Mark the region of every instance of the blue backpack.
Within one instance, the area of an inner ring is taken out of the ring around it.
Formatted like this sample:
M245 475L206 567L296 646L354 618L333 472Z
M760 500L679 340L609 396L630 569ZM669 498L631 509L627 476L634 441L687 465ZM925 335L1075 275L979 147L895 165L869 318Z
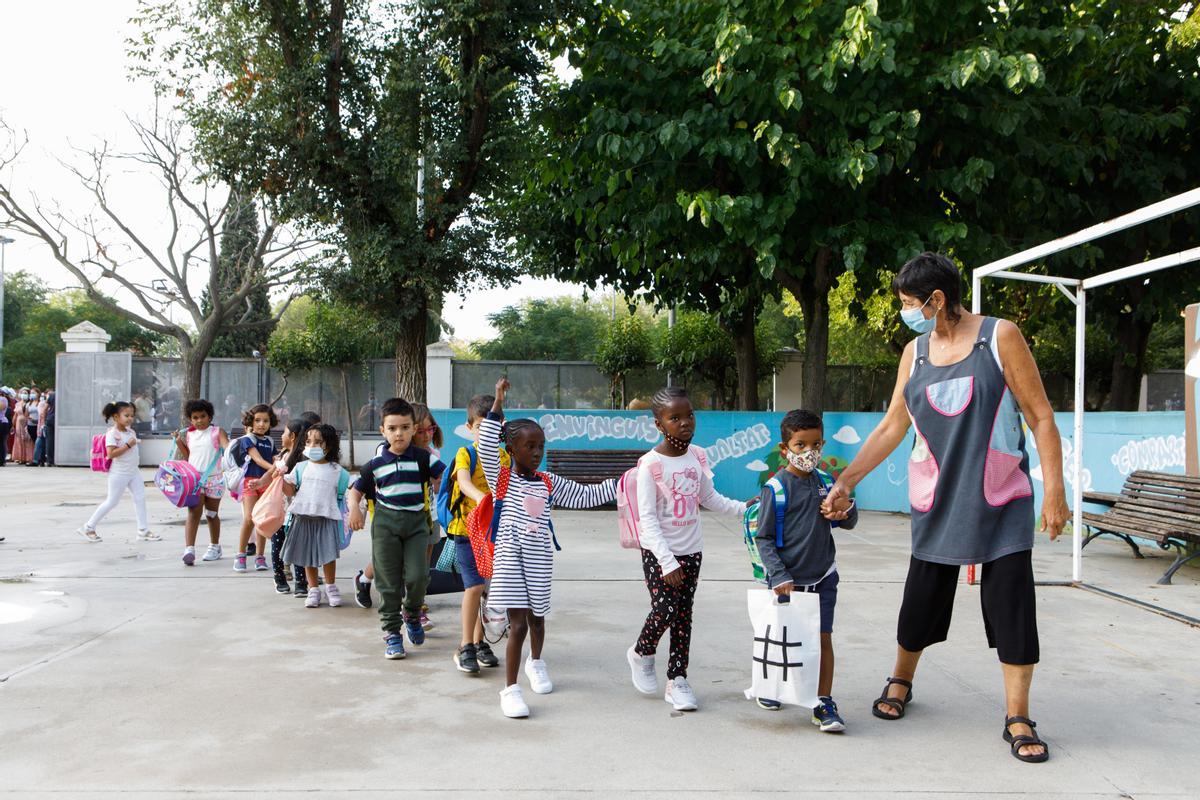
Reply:
M749 506L744 514L744 541L749 553L754 580L765 584L767 576L755 540L758 528L759 510L759 502ZM788 502L786 486L777 476L772 476L764 485L772 489L774 497L774 523L776 548L783 548L784 519ZM828 473L818 469L816 473L820 482L819 495L825 498L834 481ZM841 527L839 521L830 521L831 528Z
M451 470L447 470L439 487L435 502L436 517L439 524L443 530L447 530L463 501L463 496L460 490L458 501L451 504L453 489L457 479ZM476 467L477 459L477 453L474 444L470 444L465 447L469 455L469 472L473 475Z

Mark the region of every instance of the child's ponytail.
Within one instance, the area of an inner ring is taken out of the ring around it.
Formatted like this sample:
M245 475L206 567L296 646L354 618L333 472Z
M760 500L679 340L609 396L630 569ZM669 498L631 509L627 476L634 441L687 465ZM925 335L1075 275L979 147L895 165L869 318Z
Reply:
M106 423L108 422L125 408L134 408L132 403L124 401L108 402L102 409L101 413Z

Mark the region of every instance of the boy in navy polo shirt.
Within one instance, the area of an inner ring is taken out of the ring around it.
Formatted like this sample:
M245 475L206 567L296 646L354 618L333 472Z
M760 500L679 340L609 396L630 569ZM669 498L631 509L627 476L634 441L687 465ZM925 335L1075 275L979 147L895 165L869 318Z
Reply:
M412 646L424 643L424 632L418 620L429 578L429 566L426 553L430 531L430 518L425 503L426 487L446 469L441 462L431 464L430 452L411 444L414 431L414 413L411 405L403 399L391 398L382 405L380 430L389 447L362 467L360 475L346 495L350 510L350 525L353 530L362 530L365 521L358 505L364 497L375 502L371 538L375 583L380 596L379 614L387 645L385 655L388 659L403 659L405 655L401 625L406 629Z

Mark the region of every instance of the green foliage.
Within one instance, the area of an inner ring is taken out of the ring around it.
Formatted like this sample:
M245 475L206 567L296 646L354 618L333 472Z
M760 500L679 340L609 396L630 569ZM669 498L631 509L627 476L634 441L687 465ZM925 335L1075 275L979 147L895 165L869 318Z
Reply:
M997 171L969 151L972 141L994 134L998 117L1007 118L1046 77L1027 41L1054 32L1036 28L1018 37L1012 8L962 0L880 6L874 2L779 3L774 0L720 0L716 2L623 0L595 4L566 44L579 78L555 90L554 110L543 118L543 152L522 201L525 221L517 235L546 269L566 279L615 283L627 294L642 289L663 305L679 302L719 314L730 331L746 331L742 320L758 311L762 300L788 288L822 326L827 293L842 272L863 270L869 278L925 248L949 248L969 232L966 225L946 217L953 202L985 194ZM825 364L824 331L808 339L810 362Z
M1200 50L1200 5L1193 4L1191 14L1181 23L1171 30L1168 42L1168 47L1173 53L1183 54L1189 51Z
M167 337L148 330L88 299L83 290L73 290L50 292L43 282L27 273L18 271L5 276L5 300L4 383L11 385L26 384L33 382L45 387L54 383L56 354L64 350L60 334L83 321L89 321L104 329L112 338L108 345L109 351L130 351L140 355L150 355ZM15 327L10 329L8 323L10 310L15 310ZM13 305L9 305L9 296L13 296Z
M255 270L262 271L262 259L254 257L260 234L256 209L253 203L240 203L234 205L224 223L221 236L217 270L219 297L233 295L239 288L249 262L253 261ZM225 320L209 352L210 357L250 357L254 350L265 352L267 342L275 326L271 322L274 317L267 288L259 285L247 298L244 307ZM207 317L211 313L212 305L207 287L202 293L201 304L202 314ZM260 323L251 328L232 328L249 323Z
M557 298L526 300L518 306L509 306L487 317L499 334L492 341L474 343L472 348L480 358L491 360L591 360L609 324L609 314L596 305L577 298L562 297Z
M502 255L480 198L497 199L511 192L527 153L525 107L544 64L534 46L536 35L555 22L560 6L540 0L504 0L483 4L461 0L404 0L392 3L291 4L259 0L188 0L184 2L148 2L137 17L142 32L131 51L166 96L178 97L198 133L199 149L220 175L273 196L286 216L301 218L332 238L346 256L343 264L321 276L323 286L340 300L389 325L397 343L398 382L404 396L424 397L423 365L428 310L439 305L443 293L507 280L515 276L516 262ZM417 198L418 160L424 159L424 196Z
M654 348L651 329L644 318L634 313L611 322L596 348L594 359L597 369L611 379L615 395L620 387L621 408L625 407L624 377L630 372L648 366L653 358Z
M386 355L386 338L379 326L355 308L330 303L314 302L308 309L303 328L278 331L270 338L266 352L267 363L285 375L322 368L347 368L364 365L369 360Z
M714 315L690 310L679 311L674 328L663 329L658 349L660 355L659 368L668 372L682 385L691 386L699 384L713 387L714 406L718 409L732 409L737 407L737 361L733 338ZM759 356L754 377L756 381L770 376L775 368L777 351L782 344L768 325L761 325L755 330L756 348Z

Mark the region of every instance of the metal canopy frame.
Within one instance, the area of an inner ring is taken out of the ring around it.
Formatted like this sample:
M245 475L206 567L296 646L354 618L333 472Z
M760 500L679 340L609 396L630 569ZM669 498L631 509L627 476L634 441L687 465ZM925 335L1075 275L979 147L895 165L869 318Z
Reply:
M1107 221L1014 254L974 269L972 273L972 312L980 314L982 303L982 279L994 278L1053 284L1076 306L1074 425L1074 460L1072 542L1072 576L1075 583L1082 582L1082 486L1079 477L1082 473L1084 393L1085 373L1084 352L1087 290L1194 262L1200 261L1200 246L1081 279L1017 272L1012 269L1128 228L1200 205L1200 187Z

